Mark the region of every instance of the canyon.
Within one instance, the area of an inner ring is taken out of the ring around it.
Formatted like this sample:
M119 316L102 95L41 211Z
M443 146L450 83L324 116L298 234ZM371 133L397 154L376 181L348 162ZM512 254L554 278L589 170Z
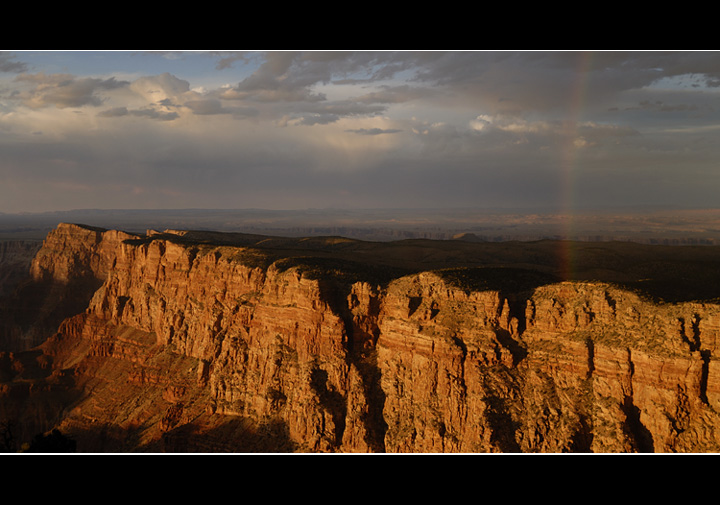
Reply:
M181 230L131 232L61 222L40 245L8 246L6 257L29 257L10 263L28 275L10 274L0 301L0 415L7 450L26 450L39 433L59 433L73 441L78 452L307 453L706 453L720 450L720 256L716 246L660 246L617 242L587 243L551 240L489 243L451 240L405 240L375 242L339 237L291 237Z

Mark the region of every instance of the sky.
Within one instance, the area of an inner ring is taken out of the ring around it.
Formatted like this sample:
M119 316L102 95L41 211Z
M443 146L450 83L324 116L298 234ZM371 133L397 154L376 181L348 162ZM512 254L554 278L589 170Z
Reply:
M720 53L705 51L181 51L6 51L0 51L0 212L39 212L76 209L165 209L188 208L232 209L379 208L506 208L545 207L570 209L646 205L717 208L720 198Z

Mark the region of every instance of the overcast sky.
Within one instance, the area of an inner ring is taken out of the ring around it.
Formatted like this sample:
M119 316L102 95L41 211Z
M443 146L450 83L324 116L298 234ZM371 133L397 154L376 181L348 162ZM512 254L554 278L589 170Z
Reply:
M484 51L372 52L72 52L0 51L0 212L63 210L82 208L251 208L284 209L319 207L482 207L672 205L717 208L720 196L720 52L488 52Z

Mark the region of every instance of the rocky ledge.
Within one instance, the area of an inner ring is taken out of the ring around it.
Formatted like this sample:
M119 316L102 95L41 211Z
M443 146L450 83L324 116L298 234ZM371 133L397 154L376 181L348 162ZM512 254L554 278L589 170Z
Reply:
M447 264L447 255L435 264L428 260L427 244L406 243L381 246L339 238L301 239L174 231L134 234L61 223L47 238L31 264L31 278L16 295L36 318L21 327L26 349L0 353L0 418L17 449L38 433L56 430L75 441L78 452L717 452L720 448L720 370L716 362L720 331L720 305L708 300L661 302L612 281L560 279L549 267L532 267L525 258L511 265L485 260L448 269L424 267Z

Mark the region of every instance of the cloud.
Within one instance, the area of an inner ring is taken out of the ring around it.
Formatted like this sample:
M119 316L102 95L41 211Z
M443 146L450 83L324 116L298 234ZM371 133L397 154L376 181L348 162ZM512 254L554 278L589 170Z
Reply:
M127 107L116 107L109 109L97 113L98 117L104 117L106 118L127 116L129 113Z
M211 98L200 98L193 100L189 100L183 103L183 106L191 111L194 115L205 115L209 116L216 115L228 115L238 119L252 118L258 116L259 111L256 107L242 106L230 106L223 103L220 99L209 97Z
M16 82L29 84L30 88L16 94L13 98L21 100L23 104L31 108L39 108L51 106L62 108L88 106L100 106L104 102L99 93L124 87L129 84L125 81L119 81L112 77L107 79L89 78L77 78L71 75L63 74L56 74L46 75L42 73L35 74L21 74L16 77Z
M226 114L230 112L227 109L223 107L222 102L217 99L210 98L206 99L190 100L183 105L193 111L194 114L203 115Z
M369 83L392 79L397 73L408 69L415 59L413 53L401 52L368 52L317 51L313 52L270 52L263 55L264 61L252 74L227 91L225 96L264 102L321 102L327 99L326 95L316 90L319 86L331 84L342 85L353 83ZM387 97L392 90L386 90Z
M13 61L16 56L10 53L4 52L0 52L0 72L13 73L19 73L27 71L27 66L25 63L18 61Z
M303 202L312 207L340 202L351 205L505 205L556 201L571 162L578 190L594 202L619 195L624 180L636 191L644 179L643 200L660 200L674 182L684 189L681 198L691 202L709 199L708 183L688 181L677 168L681 166L711 181L720 152L712 126L719 124L715 83L720 75L715 53L447 52L326 52L208 53L176 56L172 61L158 54L152 74L128 71L87 73L69 66L63 74L49 72L50 66L30 74L21 54L0 54L0 95L0 174L8 184L0 188L0 201L10 201L10 187L36 187L31 199L16 198L14 205L28 209L41 207L43 186L55 205L83 206L84 201L111 205L165 205L285 207ZM197 56L208 59L200 66Z
M371 117L382 113L386 110L385 106L379 105L358 103L351 100L344 100L331 102L327 101L320 103L315 102L303 104L299 104L289 108L281 108L291 119L290 122L297 125L304 125L329 124L334 123L343 118L360 116L361 117Z
M130 89L150 103L159 103L165 101L175 102L178 98L190 93L190 84L187 80L181 79L169 73L164 73L159 75L153 76L140 77L130 84Z
M485 114L480 114L468 124L472 129L479 132L494 129L502 131L521 134L524 133L539 133L556 132L562 128L562 125L553 123L546 121L531 121L512 116L498 115L494 116Z
M260 102L287 102L291 101L314 102L324 100L324 95L313 93L310 88L314 84L328 80L329 76L325 65L312 65L312 60L308 61L300 53L290 52L274 52L267 55L263 64L251 75L238 84L232 91L235 97ZM230 97L230 92L226 92L225 96Z
M464 106L472 104L492 114L553 114L557 117L576 113L579 106L586 112L600 111L623 103L626 93L647 92L659 82L670 82L691 75L695 76L693 82L707 88L718 79L718 52L680 52L566 51L486 52L462 51L437 54L418 65L413 82L437 89L449 105L451 99Z
M344 131L361 135L379 135L396 133L403 132L399 129L392 129L370 128L360 128L358 129L349 129Z
M166 121L170 121L178 118L179 114L176 112L159 110L155 108L151 107L130 110L125 107L117 107L98 112L97 117L104 118L114 118L128 116Z
M364 103L373 103L392 104L403 103L414 100L418 100L431 97L437 94L432 88L407 85L401 85L395 86L381 85L378 90L357 97L355 100Z

